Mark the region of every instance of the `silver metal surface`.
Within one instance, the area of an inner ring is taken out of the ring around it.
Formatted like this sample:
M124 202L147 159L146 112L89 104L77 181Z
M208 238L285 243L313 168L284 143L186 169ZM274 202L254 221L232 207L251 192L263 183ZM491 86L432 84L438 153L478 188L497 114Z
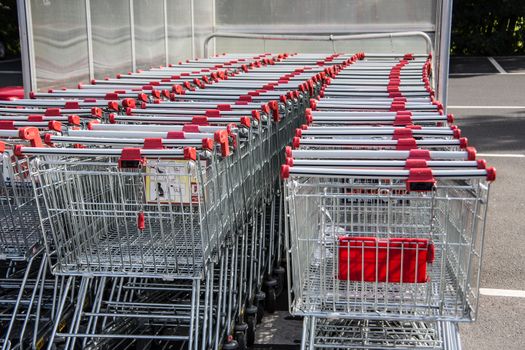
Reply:
M204 44L204 56L209 58L208 45L211 39L216 38L250 39L254 39L273 42L271 41L327 41L331 42L342 41L365 40L370 39L387 39L413 37L418 37L422 38L426 46L426 52L427 54L433 51L432 39L426 33L419 31L410 31L408 32L369 33L367 34L340 35L299 35L287 34L283 35L271 34L230 33L224 32L219 32L213 33L206 37ZM229 52L237 52L236 48L232 48ZM334 49L329 51L336 53L336 50ZM393 51L387 50L388 53Z
M169 46L168 59L169 63L177 63L178 61L187 59L192 57L192 49L193 51L191 24L192 12L190 1L192 0L182 0L178 1L168 1L167 4L168 40L168 48Z
M441 21L439 21L441 34L439 38L439 43L438 66L436 72L438 80L437 87L437 96L443 104L445 115L447 110L448 88L449 61L450 57L450 44L452 16L452 0L442 0L441 2L442 10L440 11Z
M195 57L204 57L204 53L200 50L203 46L203 42L207 36L213 31L213 19L216 14L212 12L213 8L213 0L192 0L194 8L193 14L194 22L194 33L195 37L194 44L194 49Z
M95 74L95 78L103 78L106 76L113 75L118 72L126 72L132 69L131 39L130 30L128 0L104 1L106 0L91 0L92 33L93 37L93 53Z
M17 0L18 18L19 23L22 69L24 90L24 94L26 98L29 96L29 92L36 89L36 83L34 67L34 51L32 29L30 3L23 0Z
M85 2L62 0L48 1L32 0L30 4L32 17L27 21L31 21L32 25L36 79L36 87L41 88L57 87L88 79L89 77L86 22Z
M165 39L164 35L165 31L163 19L164 18L163 7L163 0L142 0L134 2L133 6L134 14L135 51L137 69L148 69L154 66L165 65Z
M323 1L313 0L216 0L217 14L217 32L229 32L279 34L327 33L340 34L414 30L433 31L435 27L434 22L436 9L434 0L327 0Z
M90 0L85 0L86 22L87 43L88 47L88 59L89 79L91 80L95 78L94 74L93 51L93 43L92 34L91 21L92 23L91 14L91 5Z

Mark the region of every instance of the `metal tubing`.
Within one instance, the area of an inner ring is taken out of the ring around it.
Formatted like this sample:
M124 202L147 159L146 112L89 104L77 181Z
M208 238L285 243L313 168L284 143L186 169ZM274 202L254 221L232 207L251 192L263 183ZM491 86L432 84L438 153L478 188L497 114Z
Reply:
M211 39L219 37L226 38L252 39L267 40L280 40L317 41L331 41L331 42L347 40L375 39L418 36L425 40L427 48L427 55L433 51L433 47L431 39L425 32L417 31L408 31L406 32L380 33L354 34L350 35L278 35L260 34L238 33L220 33L222 32L213 33L207 36L204 41L204 51L203 53L205 58L209 58L208 46Z

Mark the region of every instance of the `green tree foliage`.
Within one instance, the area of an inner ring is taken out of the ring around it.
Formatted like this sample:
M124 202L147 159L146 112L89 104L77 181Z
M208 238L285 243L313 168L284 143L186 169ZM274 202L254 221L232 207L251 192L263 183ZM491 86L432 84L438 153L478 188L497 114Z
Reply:
M9 56L16 55L20 50L19 40L18 25L17 11L16 4L16 0L0 0L0 39L4 44L6 48L6 54Z
M465 56L474 55L484 56L489 55L512 55L525 54L525 0L454 0L451 46L452 54Z

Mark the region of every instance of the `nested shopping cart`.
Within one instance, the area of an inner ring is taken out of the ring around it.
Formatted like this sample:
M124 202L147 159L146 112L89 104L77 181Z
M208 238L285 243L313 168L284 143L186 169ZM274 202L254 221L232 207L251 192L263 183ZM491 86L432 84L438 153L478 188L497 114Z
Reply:
M430 168L419 161L399 165L369 161L359 165L341 162L340 166L331 167L283 165L282 173L285 180L286 212L290 219L287 240L293 284L290 294L292 313L313 316L336 316L342 318L392 320L399 319L428 320L470 320L475 317L479 292L479 277L486 211L490 183L495 177L495 169L481 167L475 162L468 167Z
M388 320L369 320L333 319L309 317L304 317L303 332L301 348L310 350L317 349L335 349L339 350L348 349L430 349L434 350L449 349L461 349L461 345L457 325L451 322L392 321Z
M29 346L36 347L42 341L42 337L49 331L49 325L54 316L55 302L59 292L58 280L50 275L49 262L44 251L43 232L47 227L41 225L27 163L15 156L14 149L21 145L42 145L39 129L32 127L16 128L12 130L0 130L1 171L0 180L0 272L0 322L2 330L0 334L0 343L3 349Z
M193 147L163 149L115 148L33 148L21 147L16 151L26 156L38 198L43 201L40 211L42 222L50 226L49 242L53 242L55 247L51 255L54 259L53 270L55 274L69 276L65 290L70 290L74 281L73 275L81 276L77 305L74 309L70 328L61 330L57 320L50 347L56 334L67 338L67 347L73 347L79 338L99 338L118 339L152 337L153 328L146 328L141 335L129 334L124 325L142 319L175 322L186 333L165 335L162 339L176 341L187 341L190 348L197 346L202 315L209 315L212 306L200 302L213 291L212 276L213 264L217 261L214 256L223 244L233 221L226 174L230 170L224 159L222 165L215 159L214 150L200 152L198 157ZM146 298L142 303L134 299L109 298L121 306L118 313L96 313L101 318L112 316L114 328L94 328L78 329L85 314L81 307L91 286L101 293L97 303L105 301L106 290L99 284L120 277L119 283L141 283L143 296L155 288L155 283L166 284L163 289L174 298L181 294L180 298L165 300L163 305L177 312L172 317L153 305L155 299ZM58 314L65 315L64 299L59 302ZM166 279L179 281L174 283L165 283Z

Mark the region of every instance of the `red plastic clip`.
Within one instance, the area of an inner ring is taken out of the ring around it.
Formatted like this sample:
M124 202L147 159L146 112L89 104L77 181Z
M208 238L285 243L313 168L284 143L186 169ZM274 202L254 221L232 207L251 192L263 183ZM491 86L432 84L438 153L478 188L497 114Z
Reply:
M146 149L163 149L164 147L163 143L161 138L145 138L143 144L143 148Z
M221 155L224 157L229 156L230 152L229 146L228 135L227 131L225 130L219 130L214 133L214 138L216 142L220 144L221 148Z
M397 140L407 138L413 138L413 132L411 128L395 128L393 134L392 138L393 140Z
M270 101L269 104L270 109L272 110L273 119L276 123L277 122L280 120L279 109L279 103L276 101Z
M409 150L416 149L417 147L417 143L415 139L413 138L403 138L397 140L396 149L397 150Z
M78 102L76 101L67 101L64 105L64 109L80 109L80 106Z
M46 116L61 116L61 109L59 108L47 108L44 114Z
M185 139L185 133L182 131L168 131L167 134L166 138L169 139Z
M193 116L192 119L191 123L193 124L204 125L208 125L208 118L205 116Z
M34 127L27 127L19 129L19 136L21 139L30 141L31 146L34 147L42 147L43 145L41 137L38 129Z
M215 118L221 117L221 111L217 109L213 109L215 110L206 110L205 112L205 116L208 117L217 117Z
M144 230L145 228L145 216L143 212L139 212L137 215L137 228L140 230Z
M406 184L407 191L416 191L420 192L429 191L433 190L435 185L436 181L433 176L431 168L410 168L409 171L409 175Z
M119 168L138 168L145 162L141 155L141 150L138 148L123 148L121 154L121 156L118 162Z

